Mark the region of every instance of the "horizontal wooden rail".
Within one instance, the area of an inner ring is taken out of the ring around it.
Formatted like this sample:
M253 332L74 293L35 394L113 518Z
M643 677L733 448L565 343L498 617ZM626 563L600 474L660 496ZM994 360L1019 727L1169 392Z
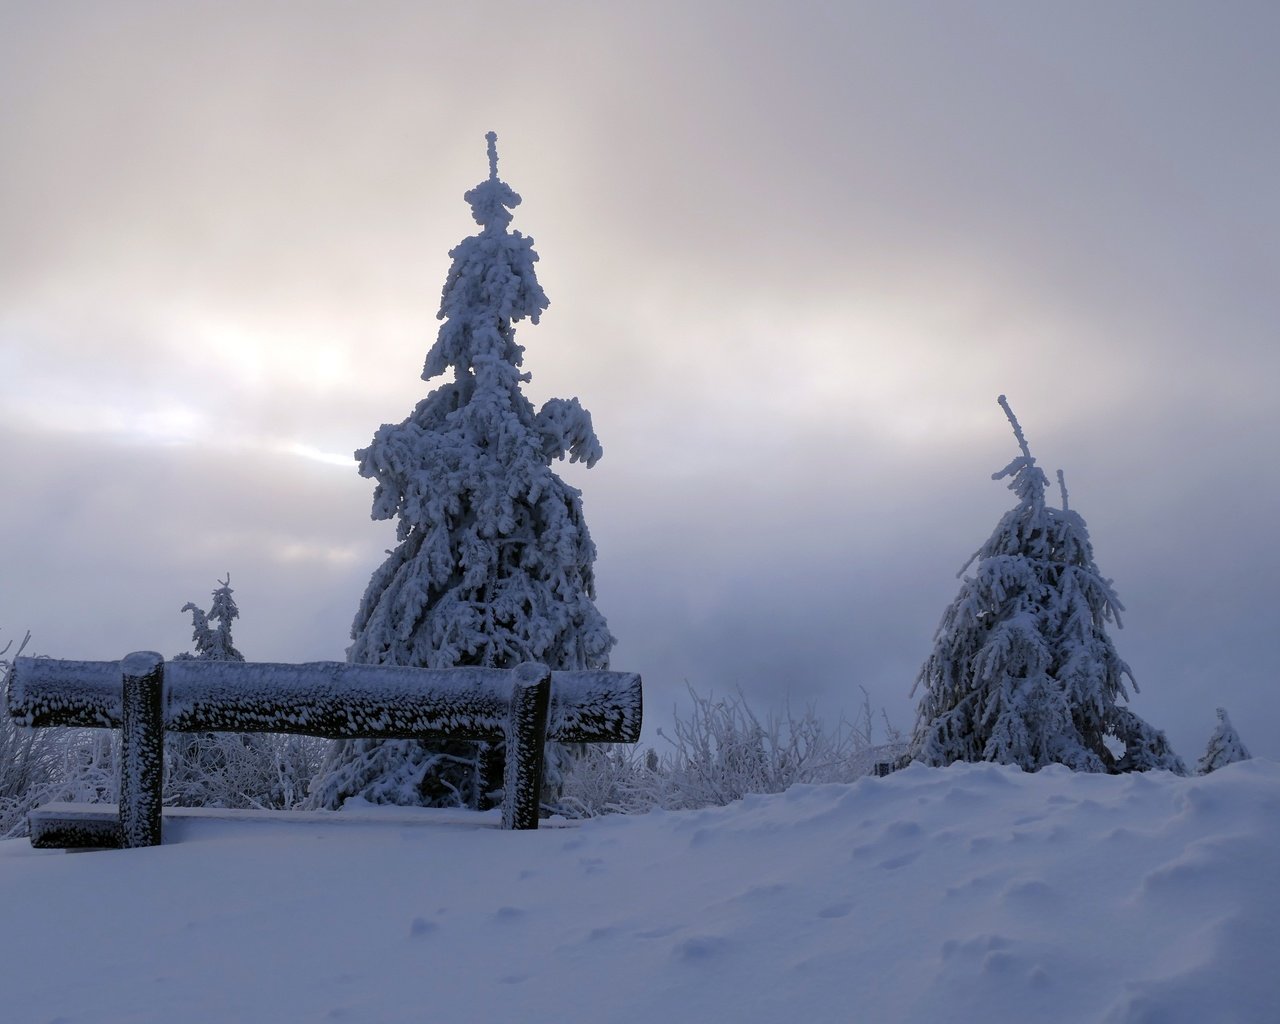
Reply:
M165 730L187 732L270 732L303 734L339 739L370 738L410 738L437 735L489 741L504 739L512 692L511 670L466 667L442 670L333 662L293 664L203 661L194 659L164 662L162 712ZM25 725L120 728L124 715L120 662L17 658L11 675L9 697L10 715ZM639 674L601 671L553 671L546 740L557 742L638 742L642 720L642 686Z

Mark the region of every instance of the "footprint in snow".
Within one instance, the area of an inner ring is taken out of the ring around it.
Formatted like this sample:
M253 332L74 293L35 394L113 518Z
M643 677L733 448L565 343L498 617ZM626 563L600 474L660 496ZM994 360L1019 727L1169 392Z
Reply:
M1024 957L1007 950L997 950L989 953L983 959L981 969L982 973L993 978L1003 978L1012 983L1024 982L1030 988L1042 991L1051 987L1051 977L1042 965L1030 962Z
M414 918L411 923L409 929L411 937L418 938L425 936L437 930L439 926L434 922L420 916Z
M787 884L773 883L754 885L745 890L735 898L740 901L755 901L772 898L786 892L788 888Z
M853 908L852 902L840 902L824 908L817 913L820 918L831 919L842 918L848 915Z
M906 853L893 857L887 859L877 864L877 867L887 870L896 870L910 864L919 857L919 851L911 851Z
M612 938L619 934L620 929L614 926L603 926L591 929L587 935L587 941L592 942L604 941Z
M526 911L521 908L509 906L502 906L494 913L494 921L501 923L512 923L522 920L526 915Z
M1009 884L1001 893L1001 900L1007 903L1026 904L1036 906L1043 905L1054 897L1055 893L1054 889L1042 880L1026 880Z
M666 926L635 933L637 938L648 939L655 939L667 937L678 930L678 926Z
M705 963L719 958L727 951L729 944L724 937L712 935L702 935L688 938L676 944L672 952L673 958L680 962L691 964Z
M998 934L990 933L982 933L963 939L948 939L942 944L940 952L944 961L959 957L971 958L977 955L986 954L1007 949L1010 944L1008 939Z
M889 824L883 831L884 837L895 839L906 839L918 837L922 834L922 828L918 822L910 820L897 820Z
M968 894L979 894L988 889L997 881L997 877L993 875L979 875L970 878L956 885L947 887L945 891L946 896L950 898Z

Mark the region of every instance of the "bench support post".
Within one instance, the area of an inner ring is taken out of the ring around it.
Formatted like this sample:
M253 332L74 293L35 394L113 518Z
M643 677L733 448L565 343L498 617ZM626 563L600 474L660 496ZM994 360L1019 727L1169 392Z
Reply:
M121 846L129 848L161 845L162 840L162 799L164 730L163 711L163 685L164 663L162 656L154 652L134 652L121 661L123 709L121 728L120 801L119 807Z
M512 692L510 716L506 731L506 755L502 812L502 828L507 829L537 829L543 772L547 722L550 699L551 673L546 665L526 663L517 667Z

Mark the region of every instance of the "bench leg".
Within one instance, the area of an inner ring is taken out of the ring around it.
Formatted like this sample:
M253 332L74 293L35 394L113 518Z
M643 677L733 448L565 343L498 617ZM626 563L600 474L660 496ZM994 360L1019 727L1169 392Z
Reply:
M123 710L121 733L120 801L119 807L121 843L124 848L130 848L160 845L162 841L162 801L164 732L162 695L164 664L162 656L154 652L136 652L122 660Z
M502 824L503 829L537 829L543 770L551 675L549 667L527 662L516 669L506 739L506 754Z

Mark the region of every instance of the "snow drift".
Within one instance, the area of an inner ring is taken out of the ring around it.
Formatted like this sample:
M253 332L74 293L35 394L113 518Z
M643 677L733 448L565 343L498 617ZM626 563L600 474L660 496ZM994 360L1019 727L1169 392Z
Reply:
M176 822L162 848L77 854L35 852L24 839L0 843L0 888L8 925L0 976L8 1021L23 1022L361 1022L851 1022L1053 1022L1269 1024L1280 1015L1280 985L1273 967L1280 936L1280 764L1252 759L1195 779L1155 772L1110 777L1051 767L1034 774L995 765L914 766L887 778L793 789L712 809L558 823L534 833L499 833L494 814L390 807L247 819L232 812L196 811Z

